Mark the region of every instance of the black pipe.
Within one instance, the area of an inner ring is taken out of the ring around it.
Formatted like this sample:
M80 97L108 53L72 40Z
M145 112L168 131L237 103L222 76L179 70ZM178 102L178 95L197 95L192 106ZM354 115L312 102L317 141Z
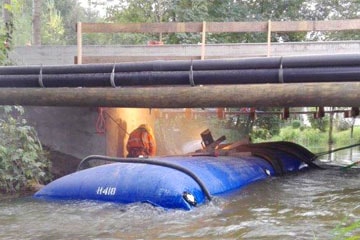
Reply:
M262 83L274 83L278 82L278 69L260 69L256 70L252 69L245 69L243 70L227 70L229 71L222 70L216 71L172 72L161 72L127 73L119 73L115 74L115 80L116 86L126 86L149 85L191 85L191 80L196 85L221 84L239 84Z
M317 82L344 82L359 81L360 77L360 67L334 67L332 68L288 68L280 70L278 69L250 69L228 70L190 71L158 72L136 72L116 73L113 75L109 73L64 74L23 75L0 75L0 87L101 87L149 86L164 85L192 85L237 84L286 83ZM279 74L282 70L282 75Z
M133 63L101 64L66 65L58 66L12 66L0 67L0 75L18 75L41 74L55 74L100 73L110 73L114 70L116 72L137 72L160 71L187 71L191 69L196 70L225 70L248 69L264 69L281 68L298 68L321 67L331 67L360 66L360 54L341 54L337 55L325 55L303 56L281 57L255 58L238 59L204 60L188 60L166 61L137 62Z
M110 78L111 74L97 73L95 74L74 74L52 75L0 75L0 87L28 87L32 88L41 87L111 87Z
M194 70L224 70L247 69L256 69L279 68L280 64L280 57L273 57L271 58L236 59L218 60L194 60L162 61L140 62L133 63L103 64L64 65L62 66L22 66L0 67L0 75L22 75L41 74L68 74L101 73L111 73L114 69L114 72L138 72L161 71L188 71L192 68Z
M286 83L314 82L341 82L360 81L360 67L358 66L356 67L325 67L319 68L289 68L283 69L283 82Z
M336 54L334 55L324 55L298 56L282 57L282 68L301 68L322 67L333 67L356 66L360 65L360 54Z
M279 82L278 73L278 69L245 69L243 70L199 71L189 72L191 71L171 72L144 72L122 73L116 73L113 77L113 84L111 78L111 74L98 73L96 74L74 74L52 75L0 75L0 87L84 87L139 86L170 85L192 85L190 78L195 85L222 84L239 84L262 83L275 83Z
M259 58L228 60L158 61L139 63L105 64L50 66L44 66L0 67L0 87L102 87L135 86L174 85L197 85L222 84L292 83L311 82L319 82L360 81L360 54L346 54L348 55L315 56Z

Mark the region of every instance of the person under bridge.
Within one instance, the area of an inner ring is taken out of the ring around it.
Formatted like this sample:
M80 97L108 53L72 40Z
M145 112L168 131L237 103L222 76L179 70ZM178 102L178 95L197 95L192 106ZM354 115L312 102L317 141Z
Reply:
M155 156L156 152L156 143L155 138L153 134L153 132L150 126L146 124L141 124L141 125L130 133L128 141L126 147L128 153L127 157L131 158L144 157L148 157Z

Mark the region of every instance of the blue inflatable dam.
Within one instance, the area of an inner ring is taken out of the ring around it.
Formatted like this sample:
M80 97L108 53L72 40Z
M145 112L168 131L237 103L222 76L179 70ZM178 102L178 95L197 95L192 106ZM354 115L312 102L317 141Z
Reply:
M183 209L187 210L211 200L212 196L220 195L232 191L237 190L253 182L261 180L270 176L281 175L287 172L297 171L308 165L303 163L307 153L303 151L301 155L281 150L281 146L272 145L271 147L252 144L244 147L245 151L249 151L253 154L246 156L226 156L194 155L159 157L149 159L135 158L114 158L102 156L90 156L85 160L105 160L114 162L81 170L58 179L48 184L34 195L35 198L58 200L89 200L113 202L125 204L139 202L149 203L153 205L171 209Z

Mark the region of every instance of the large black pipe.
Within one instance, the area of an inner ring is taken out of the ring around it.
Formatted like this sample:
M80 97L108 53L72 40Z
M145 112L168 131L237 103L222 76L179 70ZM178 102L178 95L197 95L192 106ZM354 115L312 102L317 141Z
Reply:
M178 72L158 72L126 73L119 73L115 74L115 80L116 86L134 86L141 85L145 86L164 85L194 85L229 84L238 84L261 83L274 83L278 82L278 69L244 69L242 70L221 70L217 71L213 70L205 71L196 71L192 72L188 71Z
M335 67L356 66L360 66L360 54L338 54L334 55L313 55L286 57L282 57L282 68L301 68L324 67Z
M238 84L261 83L274 83L278 82L278 69L260 69L256 70L252 69L245 69L243 70L199 71L189 72L191 71L163 72L143 72L117 73L113 76L109 73L78 74L48 75L0 75L0 87L98 87L143 86L166 85L196 85L219 84Z
M162 61L164 60L147 62L124 63L112 64L91 64L75 65L53 66L22 66L0 67L0 75L16 75L49 74L70 74L99 73L124 72L140 72L163 71L189 71L190 69L197 70L225 70L248 69L258 69L279 68L281 60L281 57L273 57L269 58L234 59L222 60L196 60L190 61L191 60L176 61Z
M26 88L49 87L111 87L110 78L111 74L97 73L92 74L78 74L48 75L0 75L0 87L22 87Z
M323 82L348 82L360 80L360 54L350 54L346 55L336 55L289 57L257 58L230 60L179 61L159 61L139 63L76 65L60 66L0 67L0 87L109 87L174 85L243 84L282 83Z
M295 68L283 69L283 82L288 83L312 82L343 82L360 81L360 67L358 66L356 67L333 67L311 68Z
M160 61L112 64L94 64L74 65L52 66L20 66L0 67L0 75L13 75L52 74L75 74L79 73L83 74L88 73L110 73L114 70L116 72L137 72L160 71L187 71L191 69L200 71L205 70L226 70L249 69L259 69L288 68L328 67L360 66L360 54L341 54L337 55L322 55L306 56L284 57L257 58L217 60L201 60L167 61Z
M323 82L351 82L360 80L360 67L338 67L334 68L299 68L281 69L251 69L231 70L187 71L165 72L137 72L117 73L113 75L109 73L75 74L58 74L36 75L0 75L0 87L115 87L138 86L184 85L205 85L246 84L279 83Z

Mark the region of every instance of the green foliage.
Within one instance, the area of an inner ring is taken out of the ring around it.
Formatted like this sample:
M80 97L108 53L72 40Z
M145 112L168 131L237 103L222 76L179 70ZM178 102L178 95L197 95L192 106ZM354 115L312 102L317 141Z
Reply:
M102 18L97 14L96 9L82 9L77 0L64 0L60 1L48 0L43 0L42 13L42 44L76 44L75 24L79 21L94 22L119 22L123 23L134 22L180 22L213 21L221 22L244 21L278 21L348 19L357 18L360 11L360 5L357 1L293 0L274 1L262 0L253 1L243 0L213 0L209 1L205 0L118 0L115 6L107 9L106 17ZM32 42L32 0L12 0L11 6L7 6L14 15L14 45L25 45ZM339 32L286 33L272 33L272 41L288 42L310 40L355 40L360 39L360 31L343 31ZM84 39L84 44L144 44L148 41L160 39L160 35L142 34L85 34ZM266 33L253 33L235 33L207 34L207 43L245 43L266 42ZM201 34L187 33L161 35L161 40L168 44L195 44L201 41Z
M204 0L152 0L148 1L138 0L119 0L117 5L107 10L106 18L100 18L95 9L82 9L77 0L65 0L61 1L45 0L42 7L42 17L43 21L42 32L43 44L76 44L75 23L79 21L94 22L173 22L216 21L220 22L241 21L263 21L312 20L345 19L357 18L360 10L360 4L356 1L295 0L275 1L259 0L255 1L241 0L236 1L230 0L221 1L217 0L208 1ZM31 42L32 37L31 33L32 11L32 0L12 0L11 6L7 6L14 15L14 45L25 45ZM360 39L360 31L345 31L340 32L286 33L273 33L272 41L332 40L355 40ZM104 35L96 34L92 36L88 33L84 38L84 44L143 44L150 40L159 39L157 35L132 34ZM209 33L207 37L207 43L250 43L266 41L266 33L229 33L213 34ZM180 44L184 43L195 44L200 41L200 34L186 33L179 34L164 34L161 39L168 44ZM52 8L47 7L51 4Z
M76 34L76 23L79 21L83 21L94 22L97 20L96 15L93 19L91 16L87 15L85 10L84 9L80 7L80 4L78 0L66 0L56 1L54 0L55 9L62 19L62 24L64 31L63 37L63 41L67 44L76 44L77 37Z
M15 7L9 4L4 3L3 6L3 13L4 15L1 23L0 32L0 64L3 65L10 65L11 63L8 58L8 54L11 49L13 45L14 37L13 39L14 26L14 22L12 16L12 12L14 11ZM15 4L16 3L18 2L14 0Z
M341 222L333 231L334 238L331 239L336 240L353 240L360 239L359 234L360 225L360 221L350 222L349 221L346 217L345 219L341 221Z
M301 127L301 122L298 120L294 120L293 122L292 120L291 126L292 124L292 128L297 129Z
M280 130L280 134L276 137L275 136L276 140L289 141L293 142L298 143L305 146L317 146L321 145L326 146L327 142L327 135L326 133L322 133L319 129L310 128L306 128L302 130L301 128L295 128L295 130L292 126L288 126L288 127L283 128Z
M329 0L312 0L310 1L306 1L305 7L302 9L301 13L306 20L317 20L350 19L359 18L360 5L358 0L351 1L345 0L327 1ZM360 40L360 31L342 31L340 32L314 32L309 35L310 40L330 40L334 41L341 40Z
M48 175L50 164L40 143L34 128L28 126L26 121L23 117L24 109L18 106L13 107L9 106L0 107L1 112L0 125L0 190L4 192L13 192L25 189L30 181L38 183L49 181L51 176Z
M47 11L44 12L43 19L42 23L44 27L42 29L42 44L47 45L45 44L52 45L61 45L65 44L64 37L64 32L65 32L63 23L63 19L59 12L56 8L55 4L53 0L47 0L46 5Z
M354 129L353 138L351 138L351 136L350 129L349 129L342 131L336 132L334 135L334 142L335 142L337 146L345 146L354 144L360 142L360 127L355 127Z
M310 122L312 127L321 131L322 132L328 131L327 130L329 126L329 118L330 117L326 116L322 118L318 118L310 117L309 120Z
M8 54L11 48L11 45L1 44L0 45L0 65L10 65L10 63L8 59ZM6 42L8 38L6 34L6 29L4 28L0 28L0 43L2 43Z
M11 13L14 30L13 33L13 38L12 45L14 46L21 45L25 45L31 42L31 35L32 27L31 29L32 15L32 1L30 0L12 0L10 5L8 5L7 10Z
M75 26L76 22L90 19L93 21L95 19L85 15L85 10L81 8L77 0L64 0L60 1L50 0L43 0L41 12L42 24L41 28L42 32L42 40L43 44L76 44L76 37ZM13 46L22 46L31 44L32 40L32 26L33 0L12 0L10 5L5 7L11 12L14 29L13 36Z
M299 10L303 4L304 0L272 2L274 1L248 1L244 0L240 1L225 0L223 1L215 0L211 1L201 0L169 0L155 1L129 0L127 1L120 1L119 5L113 8L108 12L109 16L106 20L112 22L190 22L213 21L221 22L242 21L255 21L280 20L296 20L301 18ZM214 34L208 33L207 40L208 43L237 43L241 42L245 43L262 42L266 41L266 34L262 33L230 33ZM195 44L201 41L200 34L188 33L180 33L178 34L172 34L164 35L162 40L169 44ZM306 33L297 33L293 34L281 33L273 36L273 41L285 41L304 40Z
M254 129L251 134L251 139L255 142L267 140L272 138L273 137L270 133L269 130L261 128L259 129Z
M350 129L352 125L352 120L350 121L346 119L339 119L336 123L336 128L338 131L342 131Z
M207 21L229 22L232 21L265 21L269 20L276 21L346 19L357 18L360 10L360 4L356 1L348 1L344 0L336 1L314 0L291 0L277 1L259 0L255 1L241 0L236 1L230 0L214 0L210 1L200 0L167 0L157 1L153 0L149 1L135 0L120 0L118 6L113 8L108 12L109 16L106 20L112 22L184 22ZM272 41L285 41L323 40L360 39L360 31L350 31L344 32L285 33L277 33L272 35ZM266 34L260 33L224 33L220 34L208 34L207 43L247 43L262 42L266 41ZM200 38L199 34L185 33L164 35L163 39L167 44L198 43Z

